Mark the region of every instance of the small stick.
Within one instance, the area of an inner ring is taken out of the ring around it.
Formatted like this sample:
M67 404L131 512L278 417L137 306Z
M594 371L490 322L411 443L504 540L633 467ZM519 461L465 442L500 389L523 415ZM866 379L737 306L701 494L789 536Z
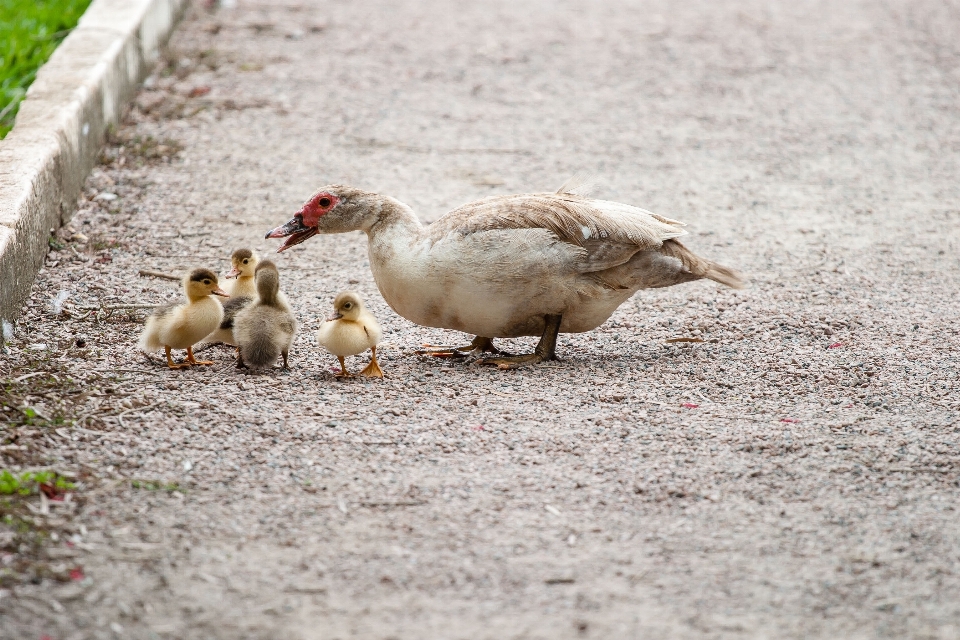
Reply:
M162 272L141 269L138 273L141 276L147 276L171 280L178 281L182 278L180 276L169 274Z

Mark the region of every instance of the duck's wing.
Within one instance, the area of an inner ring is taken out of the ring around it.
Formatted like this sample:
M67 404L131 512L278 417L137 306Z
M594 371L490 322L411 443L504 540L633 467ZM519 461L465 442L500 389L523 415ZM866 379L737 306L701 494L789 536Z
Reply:
M684 223L626 204L593 199L569 193L542 193L490 197L463 206L448 213L427 228L427 235L435 242L455 236L466 236L487 231L515 229L546 229L561 241L584 249L584 271L601 270L627 261L638 250L659 247L666 240L684 235Z
M236 315L249 304L254 301L251 297L240 296L238 297L229 297L222 305L224 311L224 315L220 325L220 329L232 329L234 326Z

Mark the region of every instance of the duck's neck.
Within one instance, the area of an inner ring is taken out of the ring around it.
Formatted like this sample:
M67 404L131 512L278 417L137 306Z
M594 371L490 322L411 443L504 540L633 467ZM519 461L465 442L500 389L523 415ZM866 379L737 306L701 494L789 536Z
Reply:
M369 217L374 221L363 229L367 234L370 242L374 242L379 236L386 235L397 237L408 236L412 239L418 237L423 229L422 224L409 206L393 198L386 196L380 196L375 206L374 215Z

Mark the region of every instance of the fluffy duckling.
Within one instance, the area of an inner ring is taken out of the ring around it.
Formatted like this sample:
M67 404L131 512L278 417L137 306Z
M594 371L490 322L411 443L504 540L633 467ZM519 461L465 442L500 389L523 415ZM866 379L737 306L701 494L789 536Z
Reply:
M212 333L204 339L204 344L211 345L219 342L229 345L236 346L237 342L234 332L235 320L238 313L244 308L254 302L255 298L248 296L232 296L223 303L224 315L219 327Z
M231 297L245 297L253 299L257 296L255 277L256 268L259 262L259 258L251 249L242 248L235 251L231 257L232 270L224 276L228 280L235 278L235 281L225 283L224 288Z
M297 325L288 301L279 288L279 273L275 264L271 261L262 261L256 268L255 275L257 299L239 311L234 321L233 332L238 350L237 368L244 368L248 365L262 367L272 365L281 354L283 358L283 368L288 369L288 353L296 333Z
M187 298L186 302L172 303L159 307L148 317L140 339L140 349L152 353L163 347L165 351L168 367L174 369L195 365L213 365L212 361L197 361L194 357L192 347L219 326L224 314L220 301L210 296L227 296L226 292L219 288L217 276L210 269L199 268L193 270L184 278L183 285ZM171 357L171 349L187 349L187 361L181 364L175 364Z
M376 357L376 346L383 335L380 327L373 315L365 309L358 294L351 291L344 291L337 296L334 302L335 313L322 324L316 335L317 343L339 359L341 370L337 377L353 377L347 370L344 361L345 356L358 355L369 348L372 354L370 364L359 374L368 377L384 377Z

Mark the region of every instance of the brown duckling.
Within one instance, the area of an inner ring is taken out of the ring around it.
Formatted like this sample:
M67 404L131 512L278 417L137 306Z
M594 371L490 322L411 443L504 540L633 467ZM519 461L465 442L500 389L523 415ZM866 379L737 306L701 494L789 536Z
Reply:
M257 299L238 312L234 322L233 333L238 349L237 368L243 368L249 365L255 367L264 367L273 364L279 356L283 356L283 368L288 368L288 354L297 329L297 324L287 299L279 289L280 284L279 273L275 264L271 261L263 261L257 266L255 274L257 293Z

